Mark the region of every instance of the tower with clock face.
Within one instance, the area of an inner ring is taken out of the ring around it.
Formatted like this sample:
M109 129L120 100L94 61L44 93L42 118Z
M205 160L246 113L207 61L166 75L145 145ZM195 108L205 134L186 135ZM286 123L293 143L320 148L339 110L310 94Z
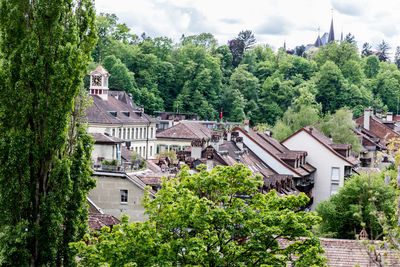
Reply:
M108 79L110 75L101 65L101 61L100 61L98 67L97 65L96 69L91 72L90 73L90 81L89 94L92 95L97 95L103 99L104 100L108 100Z

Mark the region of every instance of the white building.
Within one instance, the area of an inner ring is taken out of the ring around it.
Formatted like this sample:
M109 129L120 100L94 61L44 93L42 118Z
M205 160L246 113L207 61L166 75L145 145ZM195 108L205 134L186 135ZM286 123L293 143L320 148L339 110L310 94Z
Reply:
M317 169L314 176L314 185L313 192L314 202L312 208L313 210L318 202L329 199L330 196L338 192L338 188L344 185L345 177L349 177L352 173L352 168L359 164L359 161L350 154L351 145L347 144L336 144L329 138L312 126L307 126L294 133L282 142L283 145L292 150L303 150L308 152L307 161Z
M130 151L136 151L142 157L146 159L153 159L156 153L155 149L156 133L156 120L144 113L144 109L139 107L133 102L132 97L125 92L121 91L110 91L108 88L108 79L110 75L99 63L97 68L90 73L90 83L89 94L93 102L91 106L87 109L86 114L89 125L88 133L106 133L111 136L117 137L123 140L122 145L127 147Z

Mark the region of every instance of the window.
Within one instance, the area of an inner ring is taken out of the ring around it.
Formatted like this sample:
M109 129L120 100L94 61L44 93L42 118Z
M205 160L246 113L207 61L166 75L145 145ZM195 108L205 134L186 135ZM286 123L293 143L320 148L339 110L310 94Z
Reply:
M153 138L153 132L154 130L152 126L150 132L151 130L151 138Z
M121 138L121 132L122 132L120 127L119 129L119 133L118 138Z
M124 127L123 132L123 139L126 139L126 129Z
M142 133L142 128L140 128L140 139L144 138L142 136L143 131Z
M151 151L153 150L151 145L150 148L150 155L151 157L153 152Z
M128 128L127 131L127 139L130 139L130 128Z
M139 155L142 156L142 147L139 147Z
M120 192L120 202L123 203L127 203L128 201L128 190L124 189L121 189Z
M331 172L331 195L338 193L338 191L340 180L340 168L338 167L332 167Z
M144 128L144 138L146 138L146 128Z
M112 131L112 136L115 136L115 128L113 128Z
M136 132L135 139L138 139L138 128L136 128Z

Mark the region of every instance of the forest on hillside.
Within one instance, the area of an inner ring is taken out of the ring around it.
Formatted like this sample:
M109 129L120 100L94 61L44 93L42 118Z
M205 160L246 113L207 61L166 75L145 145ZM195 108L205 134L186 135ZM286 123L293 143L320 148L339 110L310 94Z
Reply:
M283 47L274 52L268 45L257 45L254 35L248 30L241 32L225 45L220 46L212 34L206 33L190 36L183 36L178 44L166 37L149 37L144 33L140 36L131 34L126 24L120 23L114 14L102 14L97 18L99 40L92 54L93 59L92 68L96 66L100 56L103 65L111 74L109 85L110 89L121 90L132 93L134 102L144 106L147 113L151 114L155 111L173 111L198 113L201 119L217 119L222 108L224 117L228 121L241 121L249 118L251 125L266 124L274 127L287 123L296 114L305 114L312 121L332 113L341 108L351 110L355 116L361 115L365 107L397 113L400 91L400 72L397 65L389 62L387 54L373 55L370 46L364 45L363 53L359 52L353 36L342 42L333 42L323 47L295 55L288 54ZM396 52L395 62L400 61Z

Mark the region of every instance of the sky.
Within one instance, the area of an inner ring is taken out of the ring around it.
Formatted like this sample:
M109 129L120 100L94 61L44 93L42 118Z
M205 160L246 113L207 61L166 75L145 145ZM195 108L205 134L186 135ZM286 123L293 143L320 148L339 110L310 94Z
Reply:
M345 35L350 32L354 35L359 47L365 42L369 42L374 48L384 39L393 49L400 44L400 0L255 0L159 0L95 0L97 13L113 13L117 15L120 23L126 23L131 29L131 33L140 35L143 31L150 37L166 36L178 42L182 34L186 36L198 34L205 32L213 34L221 45L236 37L241 30L251 30L254 34L258 44L268 44L276 49L283 46L285 41L287 48L293 48L297 45L315 43L319 28L321 35L329 30L331 19L333 15L335 34L335 39L340 39L341 31Z

